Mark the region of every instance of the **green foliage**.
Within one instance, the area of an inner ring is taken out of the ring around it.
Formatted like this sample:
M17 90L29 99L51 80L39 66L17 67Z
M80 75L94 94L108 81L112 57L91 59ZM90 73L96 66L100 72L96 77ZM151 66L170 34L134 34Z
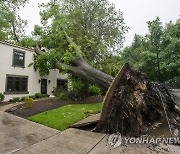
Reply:
M57 129L61 131L62 131L68 128L73 124L81 120L89 115L89 113L96 113L94 114L101 112L102 108L102 103L98 103L96 104L78 104L68 105L55 109L45 112L38 114L28 118L30 120L44 125L49 127Z
M41 98L42 93L41 95L41 93L36 93L35 96L37 98Z
M27 97L24 99L24 102L27 108L29 108L33 107L33 102L34 102L33 98Z
M36 97L34 98L40 98L49 97L49 95L47 94L36 93L34 96Z
M32 100L36 99L35 95L31 95L27 97L34 99Z
M175 86L176 87L180 87L180 76L176 77L175 77L172 79L167 81L167 83Z
M12 102L21 102L21 98L19 97L14 97L12 100Z
M125 26L123 17L121 12L116 10L114 5L110 3L106 0L101 0L96 1L92 0L88 1L71 1L69 0L65 1L52 1L46 4L40 4L41 11L40 12L42 26L36 25L34 30L33 35L38 38L39 44L49 49L53 49L53 54L49 53L44 54L35 59L35 68L39 70L41 75L49 74L49 69L54 67L55 59L57 59L63 63L72 65L72 58L77 59L81 56L85 57L89 61L100 69L104 66L103 62L106 60L106 56L114 54L115 55L119 54L124 38L124 33L129 29ZM76 50L68 43L64 37L64 34L62 30L62 26L66 31L67 33L78 46L75 46ZM46 63L48 58L48 64Z
M21 102L23 102L27 96L23 96L22 98L21 96Z
M169 22L163 27L159 19L157 17L156 20L152 21L153 22L148 22L149 30L148 34L145 36L135 35L134 40L134 41L131 46L125 48L121 55L121 61L125 62L129 62L134 67L139 70L143 72L152 80L156 81L158 80L157 73L158 69L157 68L157 49L159 53L160 75L162 83L163 82L171 80L175 83L177 82L174 80L180 76L180 23L180 19L177 20L176 23Z
M56 61L60 60L60 56L59 53L58 53L53 49L51 50L48 51L50 52L45 52L40 55L34 55L34 67L36 71L38 69L41 76L43 76L49 74L49 70L52 69L56 68L55 67L55 65Z
M4 100L5 96L1 93L0 94L0 102Z
M81 80L76 78L77 79L71 78L71 80L70 89L68 93L69 97L69 98L77 100L75 99L81 99L87 97L89 95L88 90L88 84L82 81Z
M88 91L89 89L89 95L92 96L97 96L101 95L101 90L98 86L94 85L90 85Z
M24 28L27 24L27 22L26 20L22 20L18 13L20 8L20 6L25 6L27 0L20 0L6 1L2 0L1 2L0 0L0 40L6 40L16 42L14 43L20 42L20 40L24 35Z
M58 88L54 89L54 93L53 91L54 96L55 96L59 99L61 99L66 100L70 98L69 95L68 91L63 89L64 88Z

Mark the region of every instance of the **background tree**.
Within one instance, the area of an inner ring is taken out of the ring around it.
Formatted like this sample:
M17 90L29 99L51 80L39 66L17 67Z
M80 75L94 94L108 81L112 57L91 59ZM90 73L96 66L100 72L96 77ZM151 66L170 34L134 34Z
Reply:
M158 51L158 57L159 65L161 69L161 82L170 81L175 84L180 85L180 78L179 80L180 72L180 68L179 70L180 62L179 64L180 58L180 38L180 34L179 30L180 22L179 18L175 23L169 22L163 28L160 21L157 17L157 19L151 22L147 22L150 24L151 23L148 34L144 36L136 35L135 34L134 40L131 46L125 48L122 53L121 56L121 61L128 62L132 65L137 69L143 72L152 80L156 81L158 80L157 75L158 70L157 63L157 54L156 52ZM151 30L154 23L157 27L153 30ZM156 32L157 30L157 34L155 34ZM158 36L156 39L156 35ZM158 50L156 50L157 47Z
M7 1L3 0L1 1L0 2L0 40L3 40L12 41L15 43L20 42L20 37L21 39L24 34L24 28L27 24L27 22L26 20L22 20L18 12L20 8L21 7L25 6L25 4L29 1L27 0L17 0Z
M149 31L150 35L148 35L150 38L150 42L154 51L155 53L156 51L156 53L157 59L156 57L157 63L157 71L158 81L161 81L160 65L160 60L159 56L160 52L159 54L160 50L160 44L162 33L162 22L161 24L160 20L158 16L154 21L150 22L151 21L147 22L148 24Z

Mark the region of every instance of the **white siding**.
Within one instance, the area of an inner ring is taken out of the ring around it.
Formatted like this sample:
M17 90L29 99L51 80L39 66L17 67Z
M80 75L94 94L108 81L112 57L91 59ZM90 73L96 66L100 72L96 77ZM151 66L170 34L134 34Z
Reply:
M32 95L36 93L40 93L41 91L41 83L39 83L39 79L43 78L51 81L49 82L47 82L47 92L50 96L52 94L53 88L55 88L57 84L57 78L61 79L62 78L63 79L67 77L67 75L61 75L58 70L51 70L49 75L45 76L46 77L40 77L38 71L36 72L34 71L33 66L29 67L28 66L32 61L33 63L33 49L31 52L31 50L15 46L0 42L0 92L3 93L5 92L6 84L6 75L8 74L13 75L17 75L28 76L28 88L29 94L5 94L5 100L3 101L8 101L8 100L13 98L14 97L20 97L30 95ZM13 49L15 49L26 52L25 53L25 68L15 67L12 66L13 54Z

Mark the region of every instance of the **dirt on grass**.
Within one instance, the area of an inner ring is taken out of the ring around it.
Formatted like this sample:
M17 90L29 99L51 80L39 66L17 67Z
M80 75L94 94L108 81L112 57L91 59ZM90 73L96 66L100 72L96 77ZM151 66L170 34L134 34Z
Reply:
M80 100L56 100L52 98L49 98L45 100L38 100L33 103L33 107L29 108L28 109L24 103L23 103L11 108L5 111L12 114L23 118L27 118L33 115L46 111L60 107L65 105L72 104L83 104L98 103L103 101L103 97L102 96L98 96L96 97L90 97Z

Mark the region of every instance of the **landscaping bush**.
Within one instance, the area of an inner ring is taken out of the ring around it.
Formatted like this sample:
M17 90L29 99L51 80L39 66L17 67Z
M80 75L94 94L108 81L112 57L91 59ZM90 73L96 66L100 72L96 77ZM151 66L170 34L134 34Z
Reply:
M21 96L21 101L24 101L27 96L23 96L22 98Z
M35 96L37 98L41 98L42 93L41 95L41 93L36 93Z
M172 79L172 83L178 88L180 88L180 75L179 77L175 77Z
M33 107L33 104L34 100L32 98L28 97L27 96L24 100L24 104L25 103L27 108L29 108Z
M61 88L55 88L53 93L54 95L55 96L59 99L65 99L65 100L69 98L69 96L68 91Z
M101 95L101 90L98 86L94 85L90 85L89 88L89 95L92 96L97 96Z
M48 94L46 94L37 93L36 92L35 97L38 98L48 97Z
M48 97L50 96L47 94L41 94L41 98Z
M12 102L20 102L21 100L21 98L19 97L14 97L12 100Z
M5 96L1 93L0 94L0 102L3 101Z
M68 94L71 99L76 99L74 100L79 99L81 99L86 97L89 96L88 89L88 84L81 81L82 80L72 79L71 82L71 88Z
M36 96L35 95L31 95L27 97L34 99L32 100L36 99Z

